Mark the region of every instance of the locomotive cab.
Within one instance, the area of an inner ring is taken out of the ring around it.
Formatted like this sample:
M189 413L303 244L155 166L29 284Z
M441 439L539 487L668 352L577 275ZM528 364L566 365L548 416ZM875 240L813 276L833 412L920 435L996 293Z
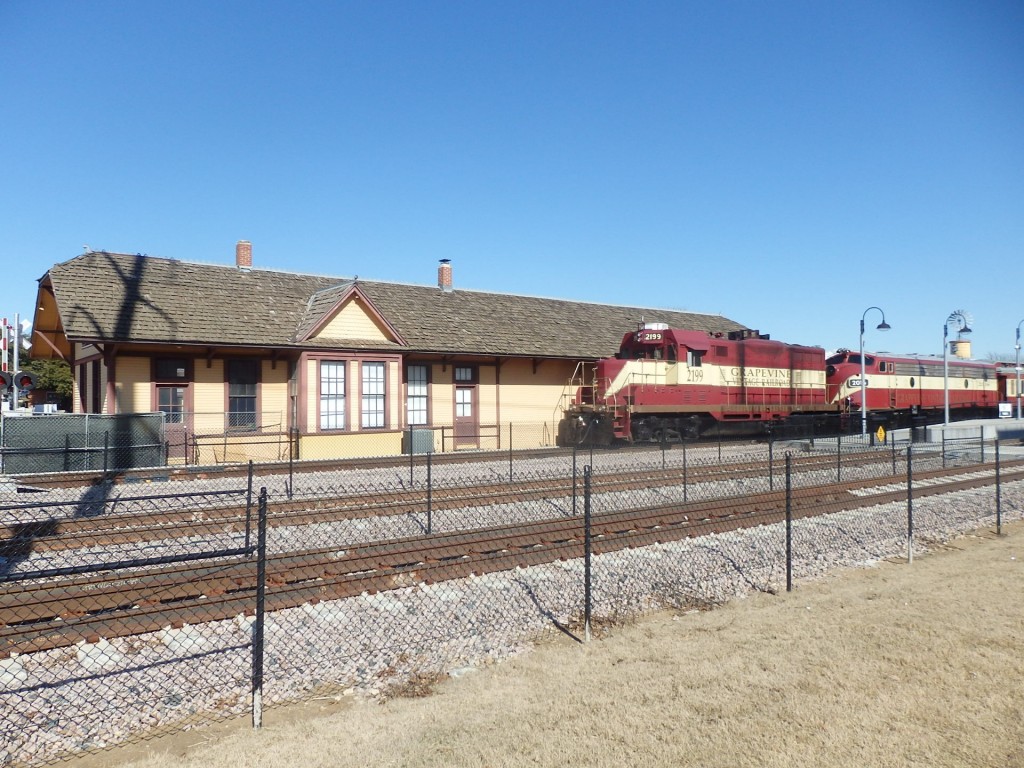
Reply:
M829 403L842 406L844 410L861 410L861 353L839 348L836 353L826 358L826 398ZM892 373L891 363L878 360L875 355L864 353L863 358L863 368L865 376L870 383L870 376ZM884 396L888 401L887 384L884 392L879 392L879 396Z
M635 332L625 334L615 358L627 360L658 360L675 361L677 357L676 343L666 323L650 323L641 325L639 329Z

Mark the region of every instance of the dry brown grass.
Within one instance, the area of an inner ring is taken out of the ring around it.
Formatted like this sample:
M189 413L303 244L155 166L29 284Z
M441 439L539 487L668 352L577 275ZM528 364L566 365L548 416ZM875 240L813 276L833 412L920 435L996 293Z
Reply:
M308 767L387 766L714 766L745 767L899 766L1024 767L1024 524L1017 523L1001 539L988 534L965 537L914 561L843 573L780 595L757 594L707 612L656 615L636 625L613 627L585 646L561 636L514 661L442 682L426 681L384 704L323 701L268 713L268 726L257 734L245 728L200 732L143 747L151 756L129 764L130 752L108 752L76 765L130 765L136 768Z

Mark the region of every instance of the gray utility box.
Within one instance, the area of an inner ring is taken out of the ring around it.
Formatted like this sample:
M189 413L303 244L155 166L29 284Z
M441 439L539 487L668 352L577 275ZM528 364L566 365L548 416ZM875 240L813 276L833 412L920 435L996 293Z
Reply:
M404 431L402 443L402 450L404 454L425 454L433 452L434 440L433 431L428 429L413 429Z

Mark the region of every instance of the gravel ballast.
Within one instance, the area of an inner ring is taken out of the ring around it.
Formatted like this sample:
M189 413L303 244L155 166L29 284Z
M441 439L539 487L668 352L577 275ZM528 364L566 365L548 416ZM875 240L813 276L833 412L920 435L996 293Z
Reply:
M394 695L434 679L523 654L541 634L560 629L582 636L584 562L581 558L429 585L416 582L386 592L299 606L267 615L263 703L268 706L326 693L375 697ZM156 733L250 712L253 618L240 615L234 619L91 643L0 660L0 707L4 712L0 764L34 765ZM777 524L593 556L593 619L596 626L628 620L657 607L689 609L715 606L757 590L772 592L786 590L785 526ZM881 560L908 557L906 504L887 504L796 521L793 526L793 582L819 577L836 568L869 566ZM993 487L914 500L914 554L995 522ZM363 531L323 524L316 538L348 542L377 538L396 521ZM1020 520L1024 506L1024 481L1001 487L1003 521ZM508 517L508 510L477 511L477 525ZM290 533L280 531L275 548L288 549ZM610 495L601 499L602 509L617 503Z

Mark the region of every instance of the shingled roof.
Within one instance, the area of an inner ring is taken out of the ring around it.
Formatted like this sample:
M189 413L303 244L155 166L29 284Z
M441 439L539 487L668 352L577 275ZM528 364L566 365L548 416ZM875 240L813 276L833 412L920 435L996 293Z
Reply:
M354 285L351 279L197 263L137 255L91 252L53 266L41 280L50 280L66 337L71 341L134 342L298 348L331 346L331 339L302 339L335 305L334 301ZM611 305L456 289L445 292L437 287L359 280L354 284L403 339L406 347L382 341L337 340L338 348L401 349L408 352L591 359L616 352L623 334L634 328L641 317L650 322L663 322L672 327L719 332L743 329L742 325L719 315Z

